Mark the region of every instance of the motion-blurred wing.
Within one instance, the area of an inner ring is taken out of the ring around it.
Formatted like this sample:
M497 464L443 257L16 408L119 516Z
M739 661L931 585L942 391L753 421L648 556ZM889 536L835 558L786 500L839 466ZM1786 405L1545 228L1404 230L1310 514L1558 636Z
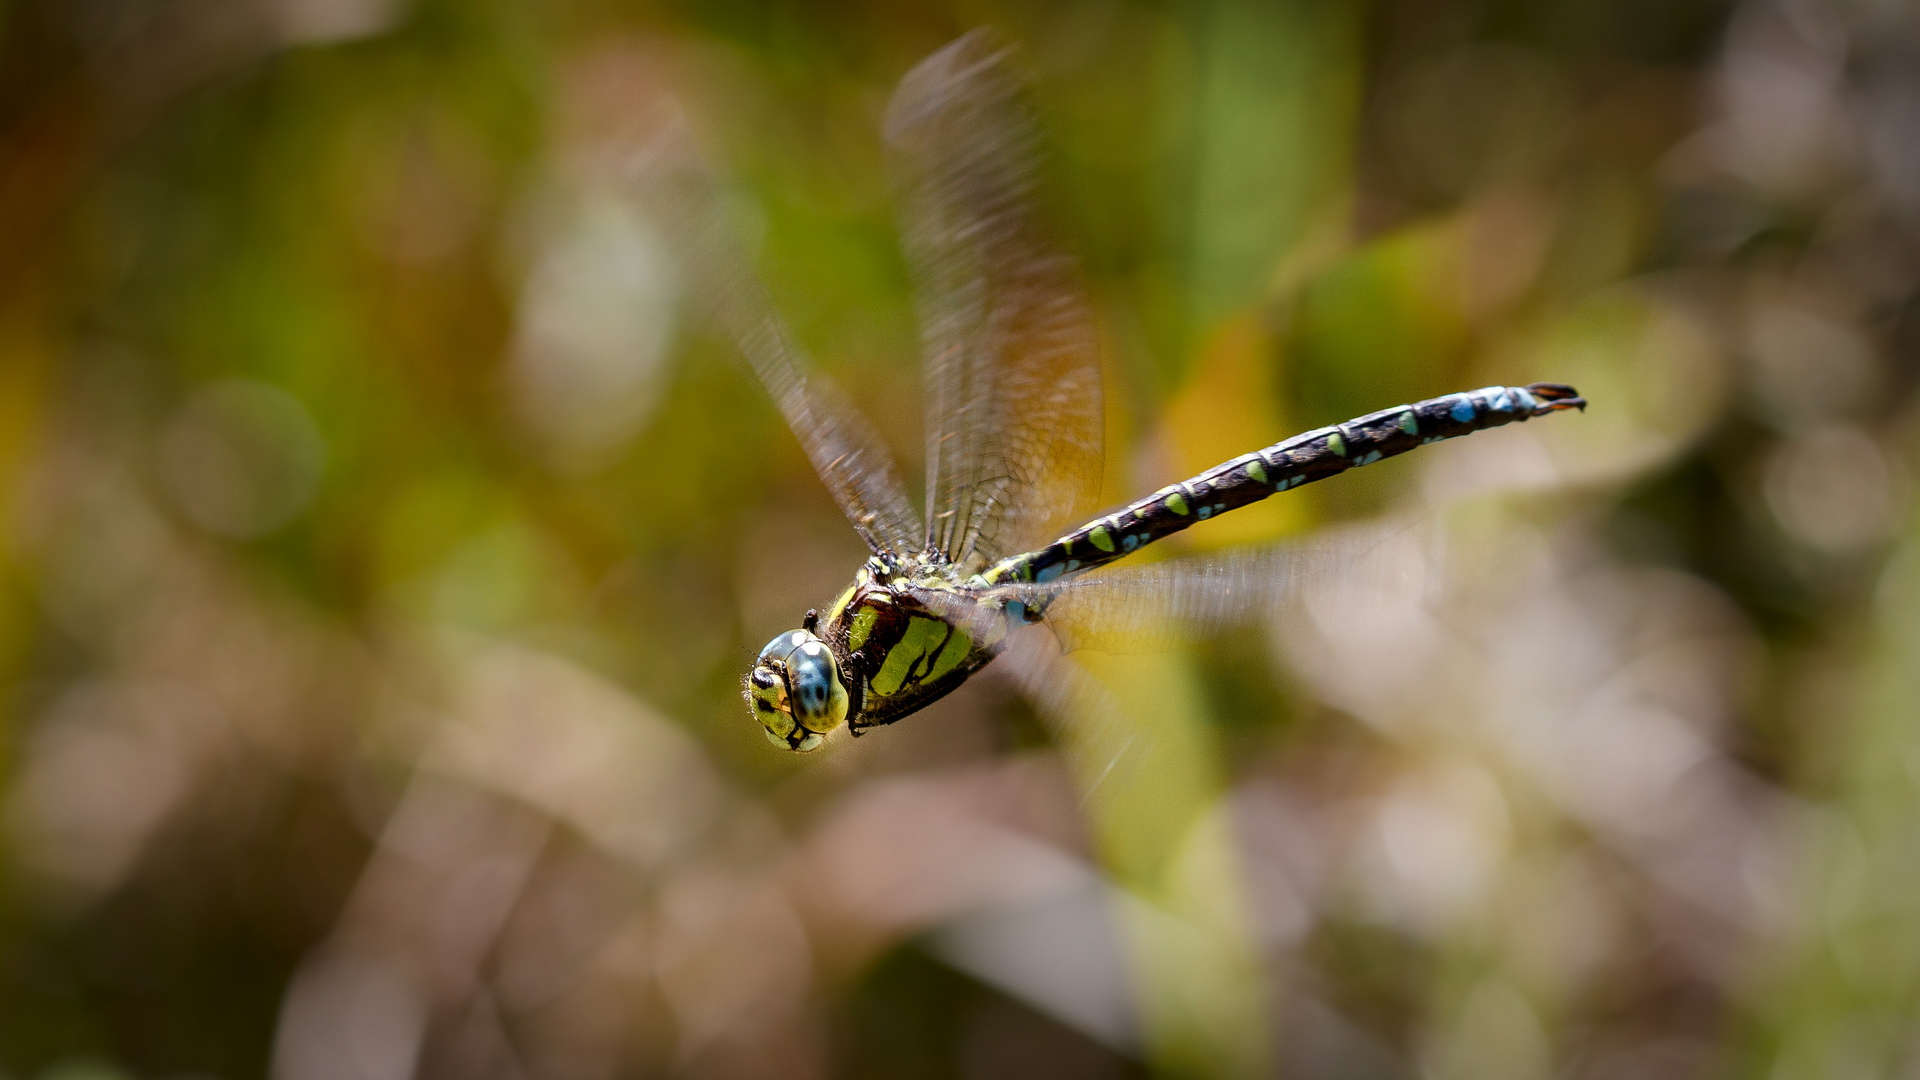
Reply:
M914 588L914 598L984 641L1009 632L1005 650L993 668L1014 679L1070 754L1082 792L1090 796L1098 789L1128 791L1167 762L1155 762L1154 717L1138 713L1138 704L1125 701L1066 653L1083 648L1120 654L1156 651L1209 633L1266 623L1312 591L1336 597L1367 589L1400 590L1423 579L1439 554L1434 518L1372 522L1300 540L1203 557L1112 568L1059 582L1011 584L984 590ZM1038 612L1053 636L1023 628L1016 604Z
M852 407L838 388L812 365L775 314L728 221L723 185L700 153L683 112L672 106L626 165L625 175L638 207L673 249L695 302L734 339L766 387L821 478L870 549L913 553L923 544L922 530L893 460L876 433Z
M1150 774L1154 740L1149 730L1130 716L1126 708L1104 684L1054 646L1043 634L1032 632L1016 636L996 665L1025 693L1067 757L1083 801L1106 788L1123 792Z
M1017 601L1040 613L1066 652L1082 649L1124 654L1157 651L1198 637L1267 621L1308 590L1325 587L1397 587L1429 565L1436 540L1423 521L1367 525L1262 547L1140 565L1118 565L1054 583L1000 585L981 597L980 610L992 610L1005 601Z
M933 54L905 76L889 106L886 127L905 247L915 277L923 332L927 391L927 543L958 563L997 559L1045 544L1093 511L1101 472L1102 404L1097 332L1077 265L1039 214L1039 128L1003 41L977 30Z

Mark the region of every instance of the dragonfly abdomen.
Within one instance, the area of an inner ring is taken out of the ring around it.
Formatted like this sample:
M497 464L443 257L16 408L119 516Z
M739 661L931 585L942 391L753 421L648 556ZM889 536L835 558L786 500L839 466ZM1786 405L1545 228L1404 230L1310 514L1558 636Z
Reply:
M980 575L989 584L1028 581L1043 582L1105 564L1193 524L1284 491L1435 442L1586 404L1573 388L1561 384L1537 383L1524 387L1495 386L1394 407L1300 435L1231 460L1084 525L1043 548L1007 558Z

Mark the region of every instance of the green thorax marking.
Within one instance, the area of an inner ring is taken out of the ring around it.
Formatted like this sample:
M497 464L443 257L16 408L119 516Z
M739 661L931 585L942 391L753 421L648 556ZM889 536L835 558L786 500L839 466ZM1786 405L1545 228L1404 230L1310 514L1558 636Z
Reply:
M912 587L892 573L880 574L870 565L857 573L853 587L832 606L822 635L834 650L855 705L849 719L854 729L887 723L911 713L954 689L996 653L996 639L983 642L923 606L915 597L914 588L947 590L950 585L930 579Z
M967 633L939 619L915 615L909 618L907 630L886 652L884 662L868 683L871 692L882 697L891 697L907 686L938 678L954 668L967 654L972 641Z

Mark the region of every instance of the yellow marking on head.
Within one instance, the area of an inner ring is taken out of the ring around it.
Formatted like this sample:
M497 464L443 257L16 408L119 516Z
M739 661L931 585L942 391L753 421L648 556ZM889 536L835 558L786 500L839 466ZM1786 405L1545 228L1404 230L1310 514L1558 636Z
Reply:
M771 736L783 739L795 729L796 723L788 711L784 686L777 681L771 685L759 686L750 680L747 684L747 698L756 715Z

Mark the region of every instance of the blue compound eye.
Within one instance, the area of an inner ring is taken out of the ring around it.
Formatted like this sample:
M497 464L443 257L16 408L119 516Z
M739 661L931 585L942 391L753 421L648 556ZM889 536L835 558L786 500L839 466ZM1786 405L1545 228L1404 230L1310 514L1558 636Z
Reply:
M761 652L746 681L746 697L771 742L790 750L809 751L824 744L824 736L845 722L849 703L848 692L838 678L837 662L825 643L808 630L795 630L776 636Z
M763 664L771 660L785 662L796 649L809 642L819 642L816 637L804 630L795 630L776 635L761 651L755 662Z
M842 718L832 715L835 696L839 689L835 662L830 651L816 639L799 646L787 658L787 682L795 716L808 729L816 731L830 730Z

